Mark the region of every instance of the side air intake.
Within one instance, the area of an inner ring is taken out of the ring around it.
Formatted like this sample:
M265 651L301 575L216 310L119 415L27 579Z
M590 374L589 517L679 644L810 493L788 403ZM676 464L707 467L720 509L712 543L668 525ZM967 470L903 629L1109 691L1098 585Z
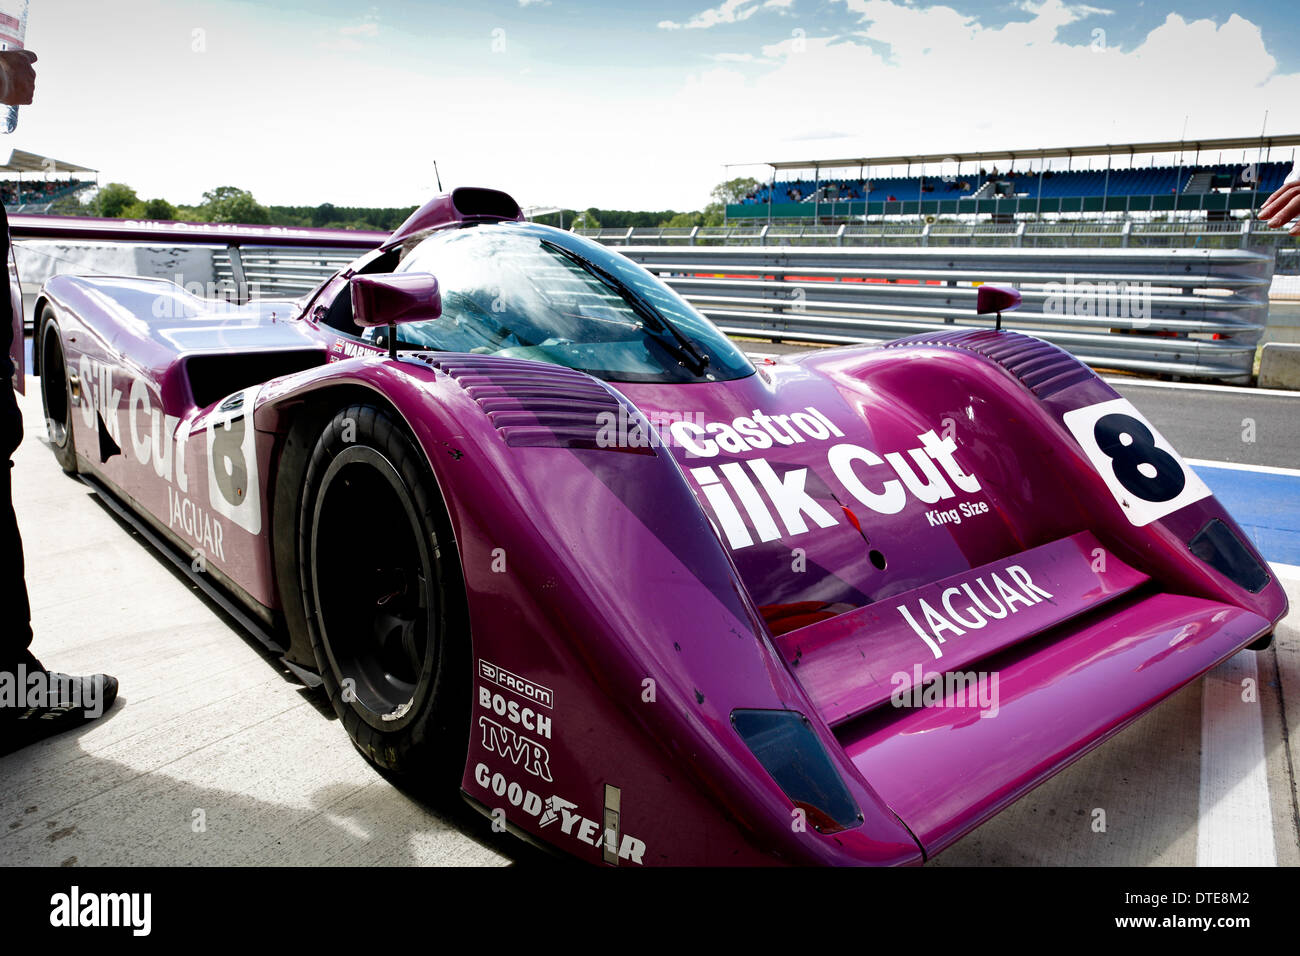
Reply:
M460 187L449 193L437 196L408 217L384 244L383 248L389 249L425 235L433 230L457 226L469 222L516 221L524 218L520 207L512 197L502 191L480 187Z
M453 190L451 194L453 204L457 212L465 219L486 217L490 218L516 220L522 217L521 210L516 201L507 193L494 189L478 187L462 187Z
M508 445L519 447L559 447L606 450L654 455L653 447L618 442L619 424L635 417L635 412L629 409L599 381L583 373L568 368L524 360L460 355L451 358L425 353L416 356L453 378L481 408Z
M982 355L997 363L1018 379L1038 397L1044 399L1070 386L1093 377L1092 371L1073 356L1056 346L1035 337L1015 332L984 329L970 329L916 335L886 343L886 348L933 346L956 348Z

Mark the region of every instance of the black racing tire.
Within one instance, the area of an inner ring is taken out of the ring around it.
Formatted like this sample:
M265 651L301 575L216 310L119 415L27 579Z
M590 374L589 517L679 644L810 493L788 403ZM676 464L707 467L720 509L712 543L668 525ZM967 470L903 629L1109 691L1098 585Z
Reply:
M1270 632L1247 645L1247 649L1256 652L1262 652L1271 647L1274 641L1274 631Z
M298 519L300 585L307 629L325 692L354 744L373 764L410 782L459 785L467 753L472 683L470 641L463 579L449 516L427 461L407 432L386 410L359 403L338 411L323 429L307 465Z
M77 474L76 453L72 419L72 403L70 379L66 366L61 333L55 321L44 311L37 326L41 330L39 340L42 402L50 448L64 473Z

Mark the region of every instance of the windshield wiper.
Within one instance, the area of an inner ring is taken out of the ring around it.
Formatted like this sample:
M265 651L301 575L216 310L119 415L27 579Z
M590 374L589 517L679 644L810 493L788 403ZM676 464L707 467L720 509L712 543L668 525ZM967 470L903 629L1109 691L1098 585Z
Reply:
M612 273L575 252L550 240L542 238L538 241L548 249L556 252L597 278L616 292L627 302L642 321L643 326L656 335L658 341L675 354L694 375L701 376L710 362L710 356L704 353L669 320L644 301L638 293ZM666 331L671 337L671 341L665 341L661 336Z

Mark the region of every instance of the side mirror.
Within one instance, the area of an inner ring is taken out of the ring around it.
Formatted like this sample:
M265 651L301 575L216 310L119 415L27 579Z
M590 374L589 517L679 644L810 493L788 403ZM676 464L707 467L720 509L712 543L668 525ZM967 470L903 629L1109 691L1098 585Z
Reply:
M396 357L396 325L438 319L443 313L438 281L432 274L421 272L353 275L349 281L355 323L363 328L389 326L389 357Z
M1016 289L989 285L982 285L978 288L977 295L976 312L981 315L992 313L997 313L997 329L1001 328L1001 312L1014 310L1020 306L1022 299L1020 291Z

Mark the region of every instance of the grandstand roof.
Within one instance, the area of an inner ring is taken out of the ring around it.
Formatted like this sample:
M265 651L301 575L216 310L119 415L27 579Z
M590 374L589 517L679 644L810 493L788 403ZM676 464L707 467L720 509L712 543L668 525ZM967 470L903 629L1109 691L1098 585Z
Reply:
M778 170L787 169L835 168L858 166L888 166L925 163L1001 161L1036 158L1058 158L1087 156L1228 150L1283 147L1300 145L1300 134L1276 136L1257 136L1210 139L1157 141L1153 142L1048 148L1029 148L1008 150L940 153L770 162L764 163Z
M54 159L20 149L13 149L7 162L0 166L0 173L55 172L98 172L98 170L72 163Z

